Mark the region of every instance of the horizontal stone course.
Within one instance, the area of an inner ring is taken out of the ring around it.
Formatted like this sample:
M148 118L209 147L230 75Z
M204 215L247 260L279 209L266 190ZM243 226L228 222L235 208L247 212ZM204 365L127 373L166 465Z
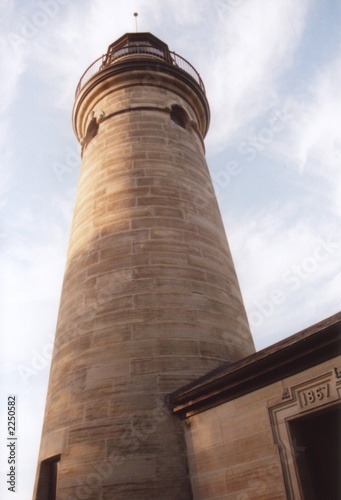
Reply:
M191 246L182 242L176 241L172 241L171 246L168 241L165 241L161 239L151 239L147 241L138 241L133 243L133 249L134 253L147 252L151 255L153 254L162 256L164 253L168 254L179 253L187 255L201 255L200 248L193 245Z
M206 282L206 273L203 271L195 269L190 269L186 266L183 267L179 266L170 265L166 266L154 265L153 266L135 267L133 268L132 273L133 279L150 278L176 278L186 280L193 280L202 281Z

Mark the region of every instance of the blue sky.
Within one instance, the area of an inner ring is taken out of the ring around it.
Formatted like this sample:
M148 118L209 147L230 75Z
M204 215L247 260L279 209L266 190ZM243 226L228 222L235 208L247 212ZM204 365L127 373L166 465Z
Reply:
M341 121L341 3L337 0L271 0L114 0L0 0L0 67L1 71L0 120L1 181L0 190L1 300L0 304L1 334L0 497L11 498L2 475L8 470L5 442L6 416L3 411L8 393L18 396L18 500L30 498L35 474L52 345L79 169L79 148L72 131L71 114L75 89L80 76L90 63L106 51L108 45L125 32L135 30L133 12L139 12L139 30L152 32L195 66L204 80L212 113L210 130L206 139L207 157L235 263L256 346L261 349L339 311L341 282Z

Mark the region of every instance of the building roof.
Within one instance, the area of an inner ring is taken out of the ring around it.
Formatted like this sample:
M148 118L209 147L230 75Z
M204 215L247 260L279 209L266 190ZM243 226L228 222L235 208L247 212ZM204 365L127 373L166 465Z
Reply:
M168 395L166 399L166 403L173 414L185 417L195 414L259 389L284 378L312 367L337 356L341 354L341 312L340 312L279 342L234 363L227 363Z

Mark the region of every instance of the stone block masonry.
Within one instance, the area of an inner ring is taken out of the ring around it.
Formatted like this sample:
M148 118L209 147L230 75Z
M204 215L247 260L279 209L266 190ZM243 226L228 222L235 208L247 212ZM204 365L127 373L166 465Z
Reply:
M225 233L204 155L203 138L208 125L209 109L203 90L175 67L170 71L149 59L142 69L132 57L94 75L76 97L73 119L76 133L81 143L95 117L100 117L95 135L83 146L82 165L67 259L46 408L40 462L60 455L58 478L58 498L76 498L80 487L86 488L90 499L188 499L192 497L182 423L171 416L163 406L165 394L211 370L225 361L234 361L254 351L251 335L245 331L246 315ZM186 119L186 126L177 125L170 117L173 106L181 109ZM53 437L57 431L64 437L58 442ZM38 480L37 500L41 499ZM147 77L151 71L157 80Z

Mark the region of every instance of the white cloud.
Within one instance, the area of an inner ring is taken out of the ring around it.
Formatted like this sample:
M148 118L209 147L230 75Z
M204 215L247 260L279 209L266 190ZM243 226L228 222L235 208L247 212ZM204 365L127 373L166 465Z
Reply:
M11 162L13 158L13 152L8 145L11 132L11 117L8 112L17 96L18 88L18 84L25 69L25 62L23 53L15 53L10 42L10 34L6 25L12 6L8 6L3 3L0 7L2 16L0 16L0 67L1 81L0 104L0 141L1 171L0 202L0 211L7 200L7 195L12 174L11 168ZM0 234L3 230L0 225Z
M175 22L177 26L185 26L183 25L191 26L203 21L205 15L208 9L212 8L212 1L207 2L207 0L183 0L180 2L177 0L167 0L164 2L164 13L169 13L173 17Z
M237 220L234 224L229 221L229 239L253 335L258 349L275 342L329 315L327 304L335 313L340 307L340 302L337 298L341 283L341 237L337 238L335 234L335 226L332 221L324 226L319 224L313 225L304 216L293 218L298 209L295 202L289 200L283 207L274 205L267 212L263 210L250 214L243 220Z
M328 64L320 70L319 74L308 90L304 100L295 103L295 117L292 121L288 136L288 149L293 164L303 173L315 176L318 181L315 185L325 197L326 202L335 215L341 217L341 126L340 122L341 110L341 98L340 94L341 82L341 58Z
M300 41L303 32L308 6L308 1L282 0L278 1L265 0L261 2L245 1L234 9L226 10L226 14L220 12L215 30L214 51L209 62L209 70L205 78L213 116L213 124L209 137L209 144L217 147L227 143L234 131L250 122L254 118L276 104L277 100L276 84L279 76L290 65L295 49Z
M47 335L53 335L54 331L66 254L67 235L62 228L63 223L53 224L51 220L46 218L44 212L39 216L28 207L24 207L15 214L5 227L8 233L3 250L0 267L2 292L1 297L1 348L6 355L1 369L7 371L15 366L21 359L25 359L29 355L31 347L46 342ZM58 218L63 221L65 210L64 202L55 206L58 213ZM15 349L13 349L13 332L15 332Z

